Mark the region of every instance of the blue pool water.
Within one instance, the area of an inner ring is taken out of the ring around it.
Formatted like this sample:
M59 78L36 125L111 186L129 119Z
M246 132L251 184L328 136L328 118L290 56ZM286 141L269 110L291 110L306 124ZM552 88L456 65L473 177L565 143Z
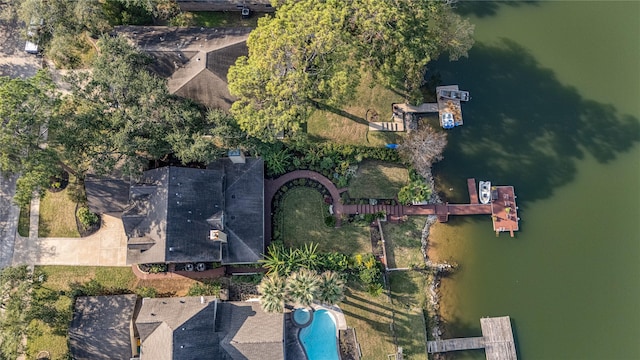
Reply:
M311 319L311 313L308 309L302 308L297 308L293 313L293 318L295 323L302 327L302 326L307 325L307 324Z
M309 360L339 360L337 342L337 331L335 322L331 314L326 310L315 310L312 323L307 327L302 329L299 334L299 338L304 348Z

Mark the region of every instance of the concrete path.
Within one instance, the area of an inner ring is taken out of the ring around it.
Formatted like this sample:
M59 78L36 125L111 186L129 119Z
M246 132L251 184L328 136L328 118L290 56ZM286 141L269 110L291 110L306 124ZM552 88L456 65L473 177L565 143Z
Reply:
M5 178L4 174L0 174L0 269L11 266L14 249L14 244L17 233L17 227L19 215L19 207L13 203L13 198L15 194L17 175L10 175Z
M126 266L126 237L121 220L111 216L103 215L101 229L94 234L84 238L57 238L25 237L17 236L13 257L13 265L27 264L32 265L65 265L88 266ZM30 236L34 230L37 235L37 229L30 229Z

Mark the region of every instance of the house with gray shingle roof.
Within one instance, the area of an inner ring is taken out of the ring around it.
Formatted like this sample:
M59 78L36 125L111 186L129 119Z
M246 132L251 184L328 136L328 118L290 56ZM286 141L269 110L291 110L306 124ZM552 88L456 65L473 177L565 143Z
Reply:
M284 360L284 315L280 313L265 313L258 302L221 302L212 296L161 298L145 298L136 302L136 295L80 297L76 300L73 320L69 332L70 351L73 359L91 359L128 360L134 358L145 360L200 360L205 359L228 360Z
M284 359L284 318L282 313L271 314L263 312L258 302L219 302L213 297L196 297L144 299L135 323L141 343L140 359L166 360L217 359L223 360L242 359Z
M228 159L221 159L209 165L207 169L200 169L169 166L145 171L141 179L130 188L130 203L121 216L127 238L127 264L206 262L220 262L224 264L256 263L264 252L264 169L263 160L259 158L246 158L244 163L234 163Z
M248 49L245 43L252 28L211 28L189 27L141 26L118 26L115 31L129 39L135 45L154 59L150 66L151 70L167 79L167 90L172 94L191 99L210 108L219 108L228 110L235 99L230 95L227 84L227 73L238 57L248 55Z
M76 298L73 317L69 330L69 347L71 358L78 360L128 360L136 354L132 335L133 321L137 295L95 296L89 297L85 296Z

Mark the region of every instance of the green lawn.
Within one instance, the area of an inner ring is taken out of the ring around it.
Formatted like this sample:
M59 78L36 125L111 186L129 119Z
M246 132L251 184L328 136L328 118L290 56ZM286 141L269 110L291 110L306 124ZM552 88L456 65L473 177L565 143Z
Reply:
M201 12L193 12L189 13L193 20L194 26L211 27L209 28L220 27L256 27L258 19L265 14L259 13L253 13L249 19L242 19L240 11L230 12L199 11Z
M407 221L399 224L383 223L383 231L385 239L388 262L390 268L402 268L416 266L423 266L425 263L421 249L421 235L427 218L423 216L410 216Z
M366 292L358 290L356 285L351 284L347 290L345 299L339 305L345 315L347 326L355 328L357 339L360 345L364 360L371 359L387 359L387 355L396 353L390 326L392 321L392 305L388 302L388 298L385 294L374 298Z
M385 132L368 132L367 115L369 109L369 118L373 112L378 113L378 121L391 121L392 109L392 103L403 102L403 96L381 86L377 85L370 87L372 80L370 76L366 76L358 87L355 99L341 109L334 109L327 107L314 111L307 124L307 131L311 138L321 141L328 141L343 144L353 144L371 146L381 146L387 143L397 143L403 133Z
M427 359L426 348L426 321L423 316L423 309L425 308L427 283L427 276L418 272L408 271L391 272L389 277L390 281L392 305L395 311L395 319L394 328L398 341L398 346L402 347L406 358L411 359Z
M70 200L66 189L59 192L55 192L47 191L46 195L41 199L40 204L39 237L80 237L76 224L75 215L76 204Z
M403 166L399 164L376 161L364 161L359 166L355 176L350 182L348 193L351 198L367 198L390 199L395 198L400 188L409 183L408 170Z
M316 190L304 187L291 189L287 192L283 201L283 220L283 239L286 246L293 247L299 247L304 244L313 242L318 244L318 251L323 252L335 251L347 254L366 253L371 252L370 232L368 226L356 224L343 223L342 227L337 229L326 226L323 219L329 215L326 204L324 204L321 194Z
M47 279L34 296L45 297L48 308L40 319L32 321L29 325L30 330L27 342L27 359L35 359L39 351L49 351L51 360L68 359L67 336L68 327L72 317L72 298L68 292L71 288L70 285L74 283L85 283L94 278L103 288L124 289L134 292L137 280L130 267L91 267L69 266L41 266L37 267L46 274Z
M20 236L27 237L29 236L30 216L30 205L26 205L20 208L20 212L17 231Z

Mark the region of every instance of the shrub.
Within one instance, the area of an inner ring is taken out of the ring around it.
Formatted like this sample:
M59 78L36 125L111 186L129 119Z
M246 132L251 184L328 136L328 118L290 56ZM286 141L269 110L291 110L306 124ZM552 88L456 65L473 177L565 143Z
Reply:
M383 287L381 283L374 283L376 284L371 284L367 286L367 292L371 295L376 297L382 294L383 292Z
M371 267L373 268L366 268L362 269L359 273L359 277L362 282L367 285L375 284L380 282L380 278L381 274L380 269L376 267Z
M135 289L135 293L139 296L143 298L153 298L157 297L157 291L155 288L151 287L139 287Z
M336 221L335 217L330 215L329 215L325 217L324 221L326 226L331 227L331 228L335 227Z
M92 212L86 206L82 206L80 207L79 207L76 214L81 224L86 228L88 228L92 226L97 224L99 222L99 218L98 215Z
M219 296L221 288L221 284L216 281L204 281L202 282L196 282L190 287L188 291L187 296Z
M157 263L155 264L149 264L149 268L148 272L153 274L156 273L162 273L167 271L167 264Z

